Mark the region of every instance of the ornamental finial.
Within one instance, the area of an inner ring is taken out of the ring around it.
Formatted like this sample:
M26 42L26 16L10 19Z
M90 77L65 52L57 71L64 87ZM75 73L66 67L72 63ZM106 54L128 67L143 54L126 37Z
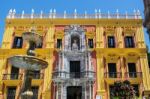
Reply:
M34 14L34 9L32 7L31 14Z
M33 18L34 14L34 9L32 9L31 12L31 18Z
M108 10L108 20L110 17L110 12Z
M87 11L85 11L85 18L87 18Z
M77 13L77 10L75 8L74 13Z
M66 9L64 12L64 18L66 18Z
M128 19L128 12L126 10L125 15L126 13L126 19Z
M43 11L41 9L40 18L44 17L43 16Z
M119 19L119 10L117 9L116 11L117 19Z
M12 12L12 8L11 10L10 8L7 18L11 18L12 14L13 10Z
M101 10L99 8L99 18L101 18Z
M24 18L24 9L22 12L21 18Z

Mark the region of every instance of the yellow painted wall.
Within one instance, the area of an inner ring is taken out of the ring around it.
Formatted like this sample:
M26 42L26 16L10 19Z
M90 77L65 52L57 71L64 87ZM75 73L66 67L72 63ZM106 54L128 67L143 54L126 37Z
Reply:
M55 43L56 43L54 38L55 36L55 25L69 25L73 24L86 25L95 25L96 27L96 36L95 38L96 46L93 50L97 51L96 52L97 69L96 73L97 95L102 95L104 99L105 99L110 96L109 95L109 90L107 87L115 81L117 79L111 79L107 78L107 80L104 76L105 70L105 60L110 61L119 62L117 61L121 62L121 68L116 69L119 70L124 74L122 74L123 78L121 78L121 80L125 80L124 75L126 68L124 62L127 62L123 59L139 60L140 62L141 69L143 74L143 78L139 79L134 79L135 83L140 84L142 83L144 88L141 90L150 90L150 79L149 70L146 53L146 48L144 40L144 34L142 26L142 20L140 19L125 19L127 20L121 19L88 19L31 19L33 20L27 19L7 19L6 22L6 26L0 51L0 93L4 92L3 96L5 93L6 95L6 89L2 89L2 85L4 84L4 88L6 88L6 86L11 86L13 82L12 80L9 80L9 85L6 81L2 80L3 74L5 70L4 70L7 64L6 63L6 59L11 56L14 55L19 54L23 54L27 53L25 48L21 49L16 49L18 50L11 49L13 39L13 35L20 35L24 32L29 31L31 27L36 27L35 31L40 34L42 35L46 35L45 40L45 48L41 49L37 49L36 52L38 53L39 57L45 60L49 63L48 67L44 71L44 80L38 80L37 82L38 84L43 86L43 87L40 93L41 93L42 99L51 99L51 89L53 64L55 60L54 59ZM135 41L136 48L124 48L124 36L127 35L134 35L136 43ZM106 47L106 36L108 35L111 34L115 35L117 44L117 48L111 49L110 49ZM22 84L22 80L17 83Z

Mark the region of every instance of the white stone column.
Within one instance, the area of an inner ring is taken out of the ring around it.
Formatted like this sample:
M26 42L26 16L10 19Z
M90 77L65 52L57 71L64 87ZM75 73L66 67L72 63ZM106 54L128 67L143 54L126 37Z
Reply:
M89 66L89 70L90 72L92 68L91 67L91 52L88 52L88 62Z
M86 82L85 85L85 99L87 99L87 93Z
M56 96L55 92L56 93L55 87L56 87L54 83L54 90L53 95L53 99L55 99L55 94Z
M63 99L63 84L61 84L61 99Z
M90 88L89 89L90 99L92 99L92 93L91 88L92 90L91 86L92 88L91 84L89 84Z
M59 53L59 58L58 69L59 73L61 70L61 53ZM60 72L59 75L58 73L59 77L61 76Z
M59 92L59 87L57 83L57 86L56 95L56 99L59 99L58 95L59 97L58 90Z
M87 54L85 54L85 71L89 70L88 69L88 64L87 59L88 61L87 56Z
M82 37L82 51L85 50L85 34L83 32Z
M65 64L65 60L64 51L62 54L63 63L62 61L62 71L64 71Z

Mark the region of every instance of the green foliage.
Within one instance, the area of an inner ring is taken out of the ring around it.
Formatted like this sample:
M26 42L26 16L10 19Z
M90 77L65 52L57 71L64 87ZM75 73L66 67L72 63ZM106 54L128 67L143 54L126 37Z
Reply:
M131 98L135 97L135 91L133 87L134 86L131 86L130 82L127 80L126 80L122 82L120 81L118 81L114 82L114 86L112 90L111 91L111 97L115 97L112 99L122 99Z

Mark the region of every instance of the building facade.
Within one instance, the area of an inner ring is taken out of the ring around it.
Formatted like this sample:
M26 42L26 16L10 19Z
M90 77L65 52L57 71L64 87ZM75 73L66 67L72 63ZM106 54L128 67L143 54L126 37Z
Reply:
M50 65L44 70L38 71L34 71L32 83L33 96L34 95L33 99L111 99L111 92L113 85L115 81L120 81L129 80L134 87L137 97L142 97L142 92L150 90L150 80L148 63L147 59L146 46L144 40L144 34L142 24L142 20L138 10L133 14L119 14L118 11L114 14L102 14L100 11L90 15L86 13L82 15L77 13L76 9L73 14L67 14L66 11L62 15L56 14L56 10L52 11L48 14L43 14L43 11L39 14L35 14L33 9L31 14L26 14L25 15L23 11L22 14L16 14L15 10L10 10L6 20L5 32L4 32L2 44L0 51L0 99L19 99L20 92L24 79L23 77L25 70L16 68L10 65L7 58L13 55L25 55L28 47L27 43L23 41L22 37L22 33L27 32L35 32L43 37L43 41L42 45L36 47L36 56L47 61Z

